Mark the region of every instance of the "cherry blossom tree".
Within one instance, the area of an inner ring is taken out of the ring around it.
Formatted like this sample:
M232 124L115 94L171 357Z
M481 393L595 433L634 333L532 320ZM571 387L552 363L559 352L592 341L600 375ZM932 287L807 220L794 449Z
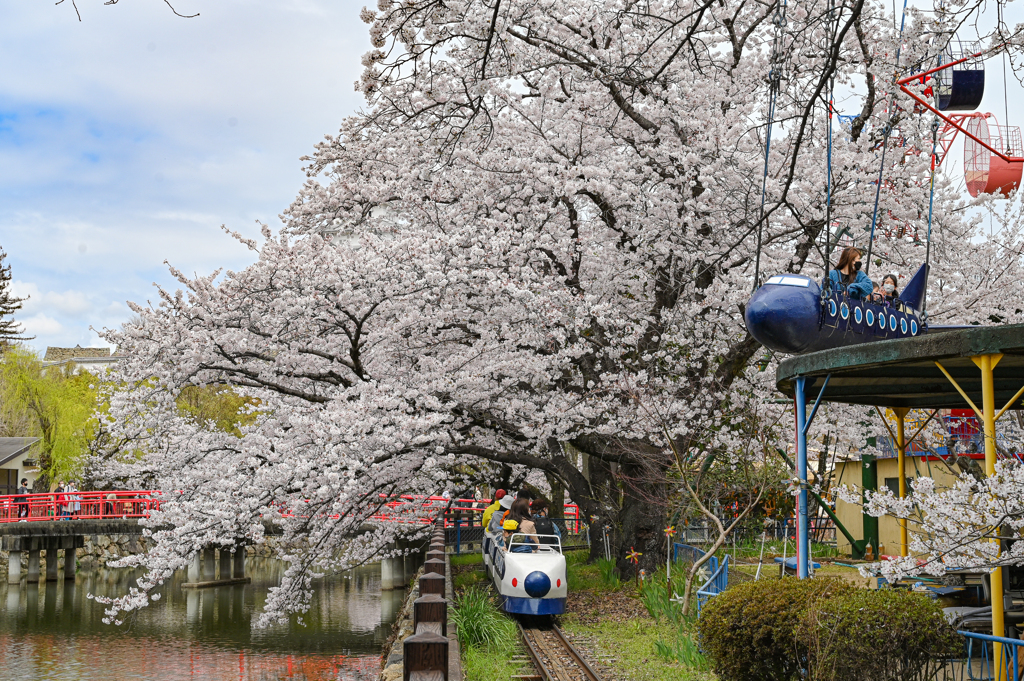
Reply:
M368 522L386 498L486 480L499 466L540 471L559 481L592 522L612 525L612 546L621 566L631 546L644 555L639 568L662 564L668 474L680 457L725 466L777 423L786 407L772 402L775 358L762 350L742 325L743 306L756 282L777 271L821 276L830 250L824 233L846 225L863 244L873 216L881 217L873 255L886 267L908 268L924 259L924 249L901 225L923 229L929 206L930 119L907 110L890 81L899 67L934 58L950 36L942 31L979 11L959 4L938 28L931 17L911 16L902 44L883 3L814 1L789 6L740 0L661 2L494 0L380 0L377 10L362 11L374 45L359 83L368 107L319 144L308 165L309 179L284 216L285 230L247 243L258 260L242 271L190 278L172 269L183 291L161 291L157 305L132 307L140 319L105 336L128 356L115 375L105 427L115 443L97 460L102 474L122 483L177 491L151 520L156 547L132 560L150 569L136 590L111 605L111 618L143 605L152 589L205 545L262 541L266 519L281 526L288 572L267 603L263 622L306 608L311 576L380 557L406 527ZM939 282L928 305L934 319L959 321L966 301L1006 322L1020 319L1022 235L1012 213L999 213L999 238L988 239L952 179L936 176L932 249ZM248 400L254 419L237 434L202 427L176 410L176 397L190 385L228 384ZM829 92L849 90L858 118L828 136ZM892 151L875 211L881 145ZM836 411L852 439L859 419ZM655 425L645 407L660 405Z

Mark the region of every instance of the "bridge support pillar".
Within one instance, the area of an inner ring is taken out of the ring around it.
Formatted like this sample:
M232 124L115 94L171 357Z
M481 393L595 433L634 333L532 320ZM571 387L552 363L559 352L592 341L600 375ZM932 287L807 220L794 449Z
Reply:
M192 558L188 568L188 583L195 583L201 581L201 551L197 551Z
M212 581L216 580L216 548L209 547L204 550L203 570L202 577L202 581Z
M40 549L29 550L28 567L27 582L32 583L38 583L40 580Z
M411 544L408 548L410 552L405 555L403 560L404 568L404 576L405 574L404 582L409 583L415 574L417 569L417 554L413 552Z
M232 556L231 549L223 546L220 550L219 560L220 564L219 569L219 578L222 580L227 580L232 578Z
M391 590L400 585L400 575L396 575L396 566L394 558L382 558L380 563L381 567L381 587L382 591L386 591Z
M231 577L237 579L245 577L245 566L246 550L244 546L237 546L233 559L233 571Z
M65 553L64 562L64 581L75 580L77 569L76 548L68 548L63 552Z
M19 584L21 577L21 550L13 550L9 552L8 565L8 584Z
M46 551L46 581L58 581L59 577L59 563L58 550L54 548L48 548Z

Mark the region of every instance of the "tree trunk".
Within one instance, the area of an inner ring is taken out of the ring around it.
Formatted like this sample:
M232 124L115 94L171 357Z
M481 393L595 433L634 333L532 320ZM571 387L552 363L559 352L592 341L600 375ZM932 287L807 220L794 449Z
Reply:
M546 473L547 480L551 489L551 502L550 517L555 518L564 518L565 493L565 488L561 481L556 476Z
M652 480L650 474L645 475L640 471L624 467L622 471L622 503L619 515L619 542L614 553L618 565L623 575L642 569L651 574L666 563L667 542L663 531L666 525L667 497L664 476L659 474L659 480ZM632 549L642 554L637 565L628 560L626 556Z
M586 516L596 516L590 527L591 548L590 561L605 558L604 535L607 526L611 555L622 575L631 577L639 568L651 573L666 562L666 544L663 532L666 513L666 492L664 478L652 481L650 473L642 474L639 470L628 467L620 468L596 457L589 457L590 490L569 489L573 499L580 502L581 510ZM633 550L642 554L637 565L626 557Z

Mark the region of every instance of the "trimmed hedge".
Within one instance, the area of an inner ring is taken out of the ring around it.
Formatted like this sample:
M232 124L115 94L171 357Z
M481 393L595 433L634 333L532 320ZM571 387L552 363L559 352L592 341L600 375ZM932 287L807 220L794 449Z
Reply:
M721 681L922 681L933 678L946 660L962 655L964 642L945 619L937 603L923 595L895 589L864 590L835 577L806 580L766 580L738 585L714 598L705 606L698 621L699 642Z
M809 580L785 579L768 579L740 584L711 599L703 608L698 623L698 632L701 649L710 660L713 669L723 681L789 681L798 676L801 667L796 630L806 610L820 600L855 590L851 584L838 578L820 578Z
M809 677L815 681L922 681L934 678L946 659L961 656L964 648L964 641L947 622L936 602L923 595L901 590L883 589L878 591L856 590L824 600L806 612L797 630L797 637L806 646Z

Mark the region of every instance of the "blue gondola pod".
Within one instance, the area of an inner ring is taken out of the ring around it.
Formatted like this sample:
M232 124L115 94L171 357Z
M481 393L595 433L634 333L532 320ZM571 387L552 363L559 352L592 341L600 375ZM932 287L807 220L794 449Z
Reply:
M914 337L926 332L921 313L929 268L925 263L904 287L899 306L892 307L852 298L841 291L822 290L822 286L810 277L794 274L778 275L771 278L752 295L746 307L744 318L747 329L756 340L772 351L789 354L799 354L893 338Z

